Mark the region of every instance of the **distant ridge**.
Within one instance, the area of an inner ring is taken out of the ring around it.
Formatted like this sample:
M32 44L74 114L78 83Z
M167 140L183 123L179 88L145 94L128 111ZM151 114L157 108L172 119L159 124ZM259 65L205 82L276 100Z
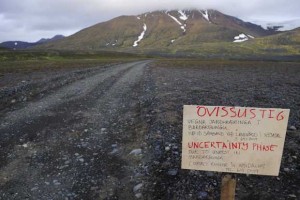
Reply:
M38 45L33 48L38 49L73 50L96 51L114 51L134 53L159 54L159 55L196 56L212 57L217 56L232 56L237 57L245 55L258 55L263 57L267 55L277 56L280 55L300 55L299 45L292 42L297 41L299 30L279 32L274 29L265 29L258 25L244 21L232 16L224 14L216 10L167 10L149 12L134 16L120 16L105 22L100 23L84 29L68 37Z
M0 47L4 47L4 48L16 50L25 49L49 42L53 41L57 41L57 40L65 38L65 36L61 35L56 35L52 38L48 38L48 39L43 38L36 42L32 42L16 41L9 41L0 43Z

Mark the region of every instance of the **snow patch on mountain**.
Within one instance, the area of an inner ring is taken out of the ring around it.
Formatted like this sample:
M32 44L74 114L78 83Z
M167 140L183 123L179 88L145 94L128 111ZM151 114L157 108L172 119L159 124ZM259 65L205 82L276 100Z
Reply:
M138 36L138 40L134 41L133 47L137 47L139 42L144 38L145 33L147 29L147 27L145 23L143 26L143 32Z
M178 13L182 16L178 17L182 20L185 21L189 18L188 17L182 10L179 10Z
M238 42L244 42L248 40L249 40L248 36L243 33L239 34L239 35L234 37L234 41L232 41L237 43Z
M184 31L182 32L186 32L186 27L185 29L186 25L187 24L182 24L177 18L173 16L168 13L167 14L168 16L172 18L175 22L179 24L181 29Z
M200 11L200 12L205 19L209 22L210 22L208 11L209 10L204 10L206 11Z
M174 20L174 21L180 25L182 25L182 24L177 18L173 16L168 13L166 14Z

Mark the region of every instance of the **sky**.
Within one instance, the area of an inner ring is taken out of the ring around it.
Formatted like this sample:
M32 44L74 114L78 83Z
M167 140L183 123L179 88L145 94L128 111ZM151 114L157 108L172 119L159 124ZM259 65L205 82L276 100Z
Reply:
M33 42L43 38L50 38L57 34L70 35L82 29L113 18L122 15L137 15L146 12L158 10L187 9L215 9L226 14L237 17L245 21L253 22L262 25L269 23L283 23L288 22L292 24L300 25L300 0L105 0L13 0L0 0L0 42L14 40Z

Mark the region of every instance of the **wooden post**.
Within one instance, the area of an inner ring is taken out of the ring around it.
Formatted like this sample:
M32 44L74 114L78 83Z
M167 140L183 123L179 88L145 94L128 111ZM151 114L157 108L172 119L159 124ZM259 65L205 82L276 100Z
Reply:
M227 174L222 177L221 195L221 200L234 200L235 198L236 180L236 179L235 175L234 175Z

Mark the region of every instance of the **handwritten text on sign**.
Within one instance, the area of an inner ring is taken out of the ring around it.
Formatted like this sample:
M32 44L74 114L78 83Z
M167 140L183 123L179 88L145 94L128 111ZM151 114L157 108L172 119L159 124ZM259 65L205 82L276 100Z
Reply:
M289 109L259 108L235 107L186 105L185 105L183 113L183 130L182 153L182 168L187 169L239 173L277 176L279 172L289 114Z

